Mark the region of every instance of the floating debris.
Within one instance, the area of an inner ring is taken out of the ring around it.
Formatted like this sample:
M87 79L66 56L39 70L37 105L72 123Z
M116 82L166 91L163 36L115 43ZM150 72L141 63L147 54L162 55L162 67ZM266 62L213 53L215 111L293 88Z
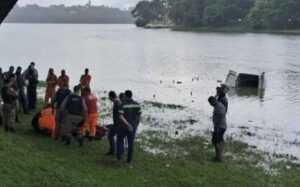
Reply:
M182 84L182 82L181 81L177 81L177 84Z

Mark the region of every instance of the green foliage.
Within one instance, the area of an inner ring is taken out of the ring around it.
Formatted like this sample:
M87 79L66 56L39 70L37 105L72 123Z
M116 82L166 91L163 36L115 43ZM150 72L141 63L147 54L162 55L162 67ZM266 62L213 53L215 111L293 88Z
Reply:
M260 28L273 29L293 29L300 28L300 1L298 0L287 0L283 1L279 0L257 0L255 4L248 17L248 22L251 27L262 29Z
M152 21L162 21L165 19L167 12L166 4L166 0L154 0L152 1L140 1L132 11L131 13L133 17L137 19L136 22L135 22L138 27L143 27L145 26Z
M203 12L206 6L210 4L211 4L212 0L168 0L170 8L169 13L169 17L176 25L193 26L201 26L202 24Z
M203 17L203 21L206 26L221 26L236 25L241 24L250 11L254 4L255 0L217 0L216 3L209 6L205 9Z
M175 26L188 27L221 27L236 26L247 27L255 29L300 29L300 0L221 0L154 0L152 1L143 1L139 3L133 12L134 17L142 17L146 24L154 20L164 18L172 21ZM166 17L160 15L167 15L167 19Z

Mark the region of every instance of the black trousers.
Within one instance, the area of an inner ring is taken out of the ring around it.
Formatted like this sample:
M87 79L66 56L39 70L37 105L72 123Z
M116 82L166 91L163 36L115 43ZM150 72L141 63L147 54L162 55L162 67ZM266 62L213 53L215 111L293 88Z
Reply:
M23 114L24 113L26 113L28 111L27 100L26 96L24 92L25 91L19 93L19 99L20 107L22 107Z
M121 157L124 151L124 139L127 135L128 145L127 162L130 163L132 162L133 156L134 146L134 142L136 131L137 130L135 130L131 132L127 130L121 130L117 132L117 159L120 160L121 160Z
M37 95L37 90L33 88L28 88L27 91L28 105L28 109L30 110L34 110L36 109Z
M109 151L111 153L115 153L115 140L114 136L115 137L117 133L117 130L115 125L109 125L106 127L110 130L108 134L109 146L110 146Z

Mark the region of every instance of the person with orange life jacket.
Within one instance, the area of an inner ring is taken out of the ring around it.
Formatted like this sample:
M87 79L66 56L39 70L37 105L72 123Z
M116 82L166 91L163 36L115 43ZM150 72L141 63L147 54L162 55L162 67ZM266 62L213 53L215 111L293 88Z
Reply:
M80 81L80 85L82 89L86 88L90 88L91 76L90 74L89 76L89 70L87 67L85 70L85 74L81 75Z
M49 104L49 99L53 100L53 98L55 94L55 90L58 82L57 77L54 73L54 72L53 68L50 68L48 72L47 79L46 78L47 86L45 96L45 103Z
M73 93L66 97L60 107L60 108L63 112L62 132L66 138L66 143L64 144L69 145L71 142L71 138L72 134L76 134L79 145L82 146L83 144L83 139L81 131L83 124L86 119L87 115L87 108L84 100L80 95L80 86L75 86L73 89L74 93Z
M64 68L61 72L61 74L58 78L58 82L57 83L59 87L66 87L67 86L68 88L69 84L69 76L65 74L67 73L65 71Z
M40 130L49 132L52 136L53 137L55 137L55 129L56 125L55 120L56 111L52 108L50 104L48 104L41 112L41 114L39 120L39 128Z
M93 94L91 92L90 88L84 88L82 94L83 97L87 107L87 110L88 114L85 122L83 127L82 128L82 135L85 136L86 134L86 129L89 128L89 137L90 141L95 138L96 132L96 128L98 121L98 116L97 97Z
M55 119L56 123L55 134L56 139L59 140L60 137L61 139L61 131L63 119L63 112L60 108L61 105L65 98L71 94L71 90L67 87L69 86L61 86L57 91L52 101L51 102L52 107L55 108L56 111L56 115Z

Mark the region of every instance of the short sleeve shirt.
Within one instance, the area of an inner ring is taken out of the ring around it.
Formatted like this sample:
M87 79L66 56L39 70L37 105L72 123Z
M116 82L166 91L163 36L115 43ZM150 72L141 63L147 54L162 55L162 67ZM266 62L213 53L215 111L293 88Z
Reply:
M227 128L226 117L226 110L223 104L219 102L217 102L216 106L214 108L213 115L213 119L214 127L217 128Z
M128 122L132 125L133 125L134 130L135 128L136 130L139 123L139 117L141 114L142 113L140 104L136 102L131 99L127 99L122 103L120 108L119 111L119 115L123 115Z

